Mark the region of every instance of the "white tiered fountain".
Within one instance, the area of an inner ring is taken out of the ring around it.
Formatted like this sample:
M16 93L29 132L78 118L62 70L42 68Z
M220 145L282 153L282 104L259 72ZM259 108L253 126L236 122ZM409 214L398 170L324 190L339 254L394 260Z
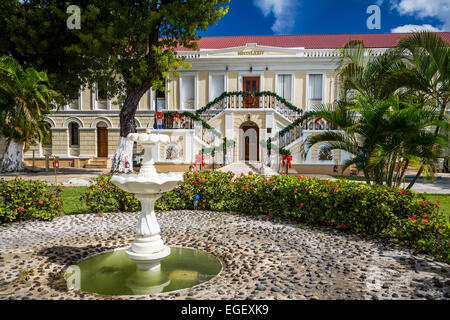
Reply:
M148 131L145 133L133 133L128 135L127 139L142 145L144 149L144 157L142 166L139 174L126 174L114 175L110 180L120 188L127 192L134 193L137 199L141 201L142 211L136 229L136 236L131 246L126 252L127 256L136 262L137 268L141 270L152 270L157 271L160 267L160 261L170 254L170 248L165 245L160 235L160 228L154 212L154 205L157 199L165 192L172 190L176 186L177 182L183 179L183 173L157 173L152 156L152 147L160 142L166 143L170 142L169 136L157 133L153 134Z

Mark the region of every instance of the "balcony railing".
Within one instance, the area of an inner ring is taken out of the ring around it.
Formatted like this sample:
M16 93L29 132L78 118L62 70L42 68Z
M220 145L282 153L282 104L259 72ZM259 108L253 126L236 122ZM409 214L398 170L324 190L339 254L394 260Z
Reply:
M293 121L302 115L302 110L296 107L286 100L276 94L276 93L267 91L261 92L254 92L239 91L235 92L225 92L221 95L196 112L203 120L207 121L227 109L272 109L280 113L291 121Z

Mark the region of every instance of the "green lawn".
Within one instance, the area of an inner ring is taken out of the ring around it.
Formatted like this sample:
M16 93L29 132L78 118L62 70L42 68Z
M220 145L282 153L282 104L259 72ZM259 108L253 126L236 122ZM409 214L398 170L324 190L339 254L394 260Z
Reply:
M449 219L450 217L450 194L424 194L425 198L429 201L434 203L438 203L440 211L441 210Z
M62 187L62 199L64 200L63 209L65 215L81 214L90 213L88 208L85 204L85 202L80 200L80 197L85 193L88 188L86 187Z

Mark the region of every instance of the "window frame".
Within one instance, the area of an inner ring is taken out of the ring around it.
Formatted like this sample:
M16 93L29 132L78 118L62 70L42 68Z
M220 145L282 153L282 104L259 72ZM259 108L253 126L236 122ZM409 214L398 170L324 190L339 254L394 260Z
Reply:
M228 87L227 83L228 81L228 77L227 72L209 72L208 87L208 91L209 101L214 101L212 100L218 97L212 97L212 89L211 91L212 84L212 80L214 76L223 76L224 82L224 87L223 92L227 92L228 91Z
M295 79L295 73L293 72L277 72L275 76L275 90L276 94L282 97L280 93L279 82L279 77L282 76L287 75L291 76L291 99L285 99L291 103L293 103L294 100L295 102L295 83L294 85Z
M198 79L198 73L196 72L185 72L180 75L179 80L179 104L180 110L190 111L197 110L198 106L198 83L197 85ZM184 103L183 84L183 78L185 78L186 77L194 77L194 107L193 109L189 109L184 107Z
M313 75L322 75L322 98L320 103L324 103L326 100L326 73L324 72L307 72L306 77L306 104L305 102L306 107L306 111L310 111L311 110L310 99L310 92L309 88L310 82L310 76Z

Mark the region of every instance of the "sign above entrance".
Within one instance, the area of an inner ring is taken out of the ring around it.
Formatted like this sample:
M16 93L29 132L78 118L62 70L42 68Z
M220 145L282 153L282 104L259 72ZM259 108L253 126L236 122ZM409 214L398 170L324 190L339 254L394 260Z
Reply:
M264 51L262 50L245 50L247 51L242 50L240 51L239 51L236 53L240 56L245 55L263 55L264 53Z

